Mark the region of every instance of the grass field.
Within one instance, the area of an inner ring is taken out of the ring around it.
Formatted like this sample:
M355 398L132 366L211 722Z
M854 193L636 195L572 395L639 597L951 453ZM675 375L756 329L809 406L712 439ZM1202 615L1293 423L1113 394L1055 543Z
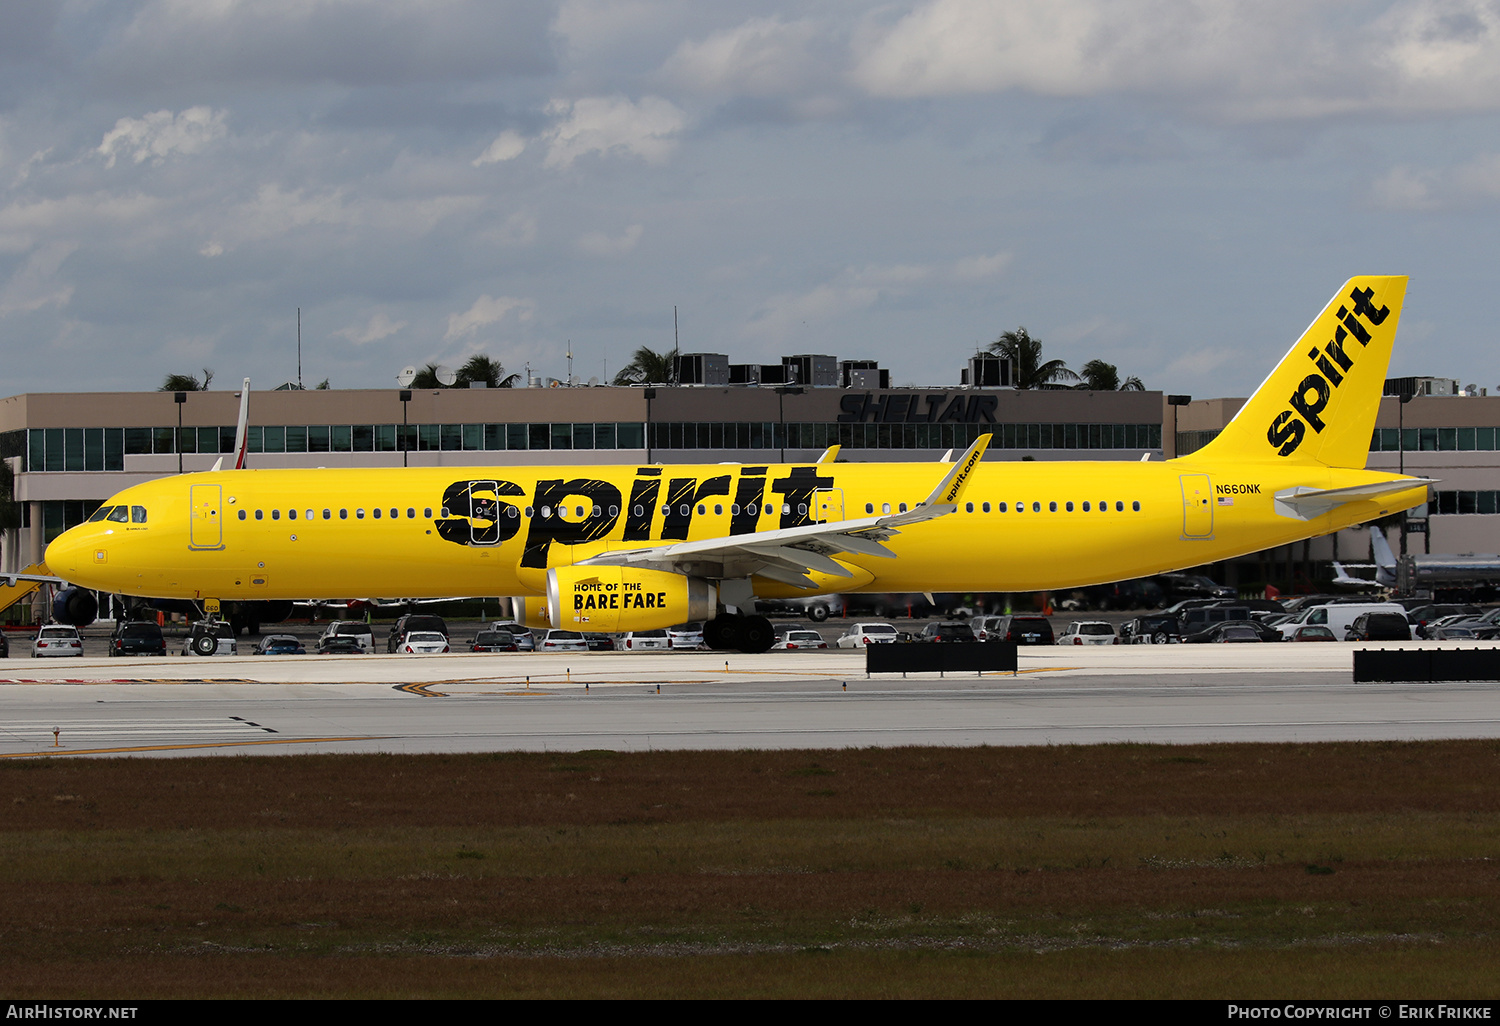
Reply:
M129 759L11 759L0 762L0 984L8 997L438 996L1285 997L1495 997L1500 981L1500 741L1414 743L850 750L785 752Z

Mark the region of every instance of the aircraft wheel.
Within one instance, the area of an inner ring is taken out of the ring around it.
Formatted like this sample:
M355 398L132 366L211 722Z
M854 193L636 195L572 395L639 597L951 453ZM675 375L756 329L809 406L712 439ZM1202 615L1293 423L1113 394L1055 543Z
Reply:
M704 639L709 648L717 650L734 649L738 647L738 636L742 617L725 614L714 618L706 622L704 628Z
M769 650L774 643L774 631L768 618L757 616L743 617L738 639L738 648L745 653L757 653Z
M195 652L201 656L210 656L214 655L218 647L218 637L211 635L201 635L193 641L192 646Z
M809 608L807 612L810 619L816 622L822 622L828 619L830 612L828 607L822 604L818 604Z

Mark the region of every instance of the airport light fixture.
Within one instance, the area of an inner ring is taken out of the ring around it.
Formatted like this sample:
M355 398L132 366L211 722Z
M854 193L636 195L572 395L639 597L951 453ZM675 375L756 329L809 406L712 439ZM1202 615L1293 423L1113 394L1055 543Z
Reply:
M1173 409L1172 455L1174 459L1178 454L1178 408L1190 404L1193 398L1189 395L1168 395L1166 398L1167 402Z
M645 462L649 465L652 461L652 402L656 396L656 389L648 387L643 390L643 395L646 401L647 406L646 429L646 440L647 458Z
M177 451L179 462L179 476L183 473L182 439L183 425L183 406L186 402L187 397L186 392L180 391L174 393L174 402L177 408L178 431L174 443L174 447Z
M404 389L399 391L398 396L403 405L403 424L400 442L400 446L403 456L403 467L408 466L408 405L412 397L411 390Z
M779 386L774 389L778 395L780 446L780 462L784 464L786 460L786 440L784 402L786 394L804 395L805 389L800 386Z

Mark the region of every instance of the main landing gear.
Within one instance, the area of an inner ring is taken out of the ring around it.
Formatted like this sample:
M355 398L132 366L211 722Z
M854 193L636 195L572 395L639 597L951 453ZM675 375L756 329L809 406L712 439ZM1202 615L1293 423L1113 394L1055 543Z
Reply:
M774 632L770 622L766 617L723 613L706 623L704 629L705 641L711 649L725 650L734 649L748 653L757 653L769 650L774 642Z

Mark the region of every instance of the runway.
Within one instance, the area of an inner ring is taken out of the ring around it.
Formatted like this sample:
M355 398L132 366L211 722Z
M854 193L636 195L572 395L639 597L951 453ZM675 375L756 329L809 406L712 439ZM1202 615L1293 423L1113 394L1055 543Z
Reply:
M397 656L28 660L0 662L0 758L56 756L247 754L789 748L887 746L1365 740L1500 737L1500 684L1352 684L1352 645L1152 646L1022 649L1020 674L865 678L863 652L732 654L717 653Z

